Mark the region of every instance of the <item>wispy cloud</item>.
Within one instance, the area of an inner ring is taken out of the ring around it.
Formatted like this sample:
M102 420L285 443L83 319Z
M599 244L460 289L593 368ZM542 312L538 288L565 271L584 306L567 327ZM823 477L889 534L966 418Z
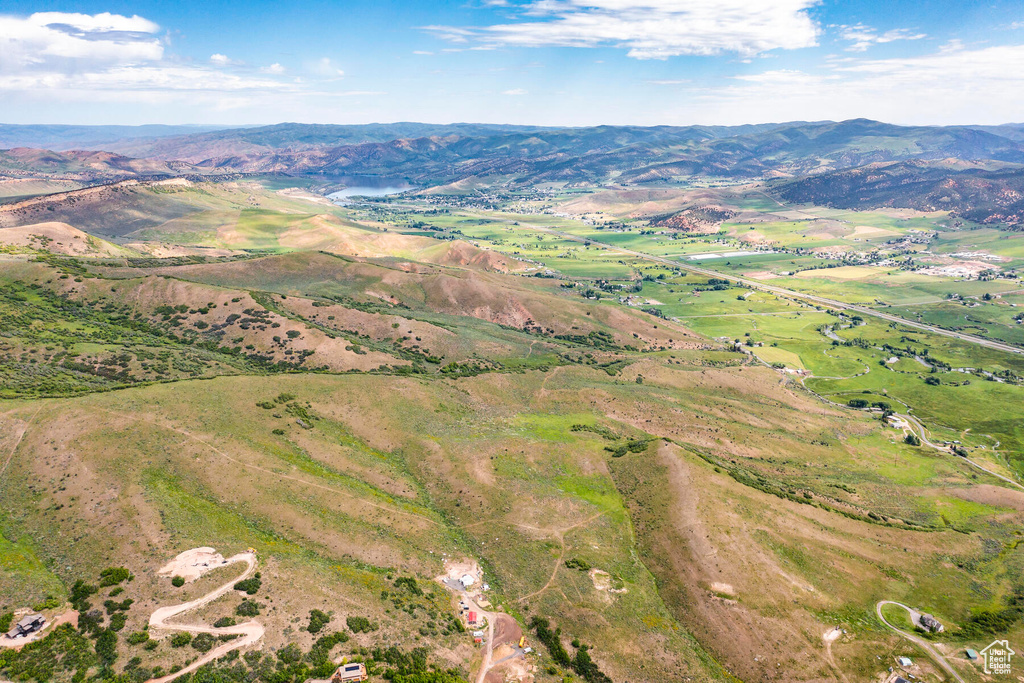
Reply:
M708 120L738 122L735 112L744 112L744 120L751 120L749 112L756 112L756 120L833 119L864 117L903 123L996 123L1019 119L1019 112L1024 110L1024 44L966 49L957 41L927 55L881 59L837 59L820 72L810 73L797 70L778 70L734 76L731 84L710 88L695 88L686 92Z
M850 26L839 26L839 34L841 39L852 42L846 51L862 52L877 44L883 44L903 40L919 40L927 37L927 34L916 32L910 29L902 28L894 29L880 33L876 29L860 24Z
M662 59L683 55L712 55L731 53L749 56L776 49L796 49L816 45L819 28L807 12L818 0L689 0L684 3L677 0L535 0L521 8L518 21L481 27L427 26L421 28L447 41L458 43L476 42L486 45L529 47L553 46L587 48L612 46L628 50L628 56L639 59Z
M508 90L502 92L503 95L510 96L523 96L528 94L527 90L520 88L517 88Z
M137 102L158 103L174 101L200 103L215 109L232 108L266 95L286 93L309 95L371 94L355 91L348 93L320 93L317 86L338 80L344 73L327 58L316 65L318 78L306 83L300 80L280 78L287 71L278 63L260 68L251 67L221 52L215 52L206 61L195 63L167 54L166 42L158 35L162 29L158 24L142 17L102 13L93 15L61 12L41 12L26 16L0 15L0 92L26 94L38 100L95 102Z
M339 78L344 77L345 72L341 69L328 57L324 57L307 65L307 70L316 75L327 78Z

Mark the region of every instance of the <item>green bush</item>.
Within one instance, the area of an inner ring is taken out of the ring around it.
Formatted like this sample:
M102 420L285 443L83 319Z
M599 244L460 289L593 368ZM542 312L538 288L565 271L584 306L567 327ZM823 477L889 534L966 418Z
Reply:
M235 611L237 615L241 616L250 617L259 615L259 611L260 607L258 603L244 598L241 603L237 606Z
M110 617L109 629L113 631L121 631L126 624L127 616L124 612L117 612Z
M192 635L186 632L176 633L170 640L171 647L178 648L183 647L187 645L192 641Z
M261 580L258 573L256 576L238 582L234 584L234 590L244 592L249 595L253 595L257 593L261 586Z
M73 681L84 681L89 668L97 664L97 656L89 640L79 633L69 624L62 624L56 628L43 639L27 644L19 650L9 649L0 649L0 668L8 679L16 681L48 681L60 672L76 672Z
M397 588L404 588L414 595L419 596L423 594L414 577L400 577L394 581L394 586Z
M293 664L299 662L302 658L303 653L298 645L294 643L290 643L290 644L278 650L276 653L277 658L284 664Z
M10 630L13 619L13 612L5 612L0 615L0 632L6 632Z
M45 599L32 607L34 611L40 612L45 610L57 608L62 605L64 601L62 599L47 595Z
M377 625L373 624L368 618L360 616L350 616L346 618L346 623L349 629L354 633L368 633L377 630Z
M126 642L131 645L136 645L149 642L150 638L148 632L142 631L132 632L126 639Z
M236 620L231 617L225 616L217 620L213 623L214 628L223 628L233 626L236 624Z
M117 633L109 629L100 632L95 641L95 651L97 655L102 663L108 665L114 662L117 657Z
M309 623L307 629L308 633L317 633L330 622L331 618L327 613L317 609L312 609L309 614Z
M205 653L210 651L216 643L216 638L212 635L208 633L199 633L192 639L191 644L193 648L201 652Z
M185 579L180 576L174 576L171 581L172 585L175 587L181 587L185 584Z
M591 565L584 560L577 558L572 558L563 562L567 568L572 569L577 569L585 572L591 570Z
M100 574L100 581L99 586L104 587L117 585L132 577L128 569L124 567L111 567L103 570Z

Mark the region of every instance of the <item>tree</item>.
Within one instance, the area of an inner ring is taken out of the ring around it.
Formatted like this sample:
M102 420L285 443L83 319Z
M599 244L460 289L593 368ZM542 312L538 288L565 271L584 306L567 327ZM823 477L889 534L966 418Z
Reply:
M921 440L916 434L912 432L908 432L904 439L904 443L915 447L921 445Z

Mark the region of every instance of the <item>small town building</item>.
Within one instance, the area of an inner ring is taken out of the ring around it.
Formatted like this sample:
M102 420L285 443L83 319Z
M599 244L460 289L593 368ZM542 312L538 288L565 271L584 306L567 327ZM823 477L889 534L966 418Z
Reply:
M977 651L969 648L966 651L966 655L969 660L973 661L977 661L979 656Z
M460 582L462 583L463 587L468 589L470 587L475 583L475 578L469 574L465 574L461 577Z
M331 678L331 683L344 683L365 681L368 677L364 663L354 663L344 664L339 667Z
M913 663L909 657L902 656L897 658L898 664L903 667L910 667Z
M469 611L468 615L467 620L469 624L473 624L477 623L477 613L474 611Z

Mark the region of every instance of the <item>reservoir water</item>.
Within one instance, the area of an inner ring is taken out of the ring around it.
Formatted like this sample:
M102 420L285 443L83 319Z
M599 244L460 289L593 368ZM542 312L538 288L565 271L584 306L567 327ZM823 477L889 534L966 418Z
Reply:
M348 176L337 179L344 186L341 190L326 195L337 204L344 204L349 202L351 197L358 196L382 196L404 192L416 188L403 179L377 176Z

